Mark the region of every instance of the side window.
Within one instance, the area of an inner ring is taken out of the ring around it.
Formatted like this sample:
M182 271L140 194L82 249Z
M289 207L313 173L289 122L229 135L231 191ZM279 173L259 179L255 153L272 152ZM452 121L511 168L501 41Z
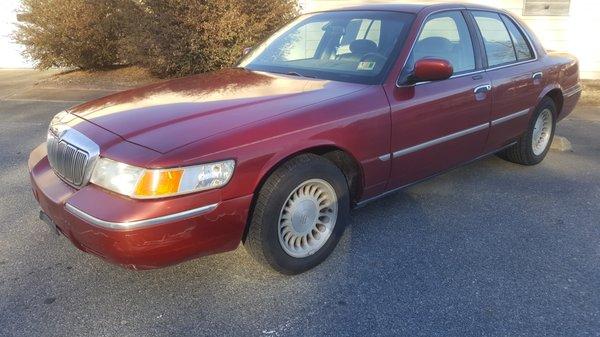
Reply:
M491 67L504 64L515 62L517 59L512 40L502 20L498 14L490 12L476 11L472 11L483 38L489 66Z
M475 70L475 60L472 42L466 22L461 12L457 11L449 11L432 15L425 23L418 39L412 52L409 62L411 69L415 62L424 58L439 58L447 60L452 64L455 73L470 71Z
M509 32L512 39L517 56L517 60L522 61L532 59L534 58L534 55L529 44L526 39L522 32L514 23L514 22L507 17L503 15L501 15L504 22Z

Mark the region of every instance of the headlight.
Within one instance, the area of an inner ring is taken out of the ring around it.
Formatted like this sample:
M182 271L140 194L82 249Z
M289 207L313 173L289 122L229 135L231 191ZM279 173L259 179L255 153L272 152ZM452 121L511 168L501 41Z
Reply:
M234 160L229 160L201 165L169 169L144 169L122 163L106 158L100 158L96 164L90 182L112 191L135 198L160 198L200 191L221 187L227 184L233 173L235 165Z

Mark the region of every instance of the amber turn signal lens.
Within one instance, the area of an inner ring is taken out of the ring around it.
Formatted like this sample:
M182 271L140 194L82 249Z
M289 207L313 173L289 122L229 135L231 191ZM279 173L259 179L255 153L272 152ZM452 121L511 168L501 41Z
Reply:
M92 173L91 182L108 190L137 199L143 199L162 198L202 191L221 187L227 184L232 176L235 166L235 160L228 160L192 166L169 169L147 169L129 165L106 158L100 158Z
M166 195L176 194L178 193L181 180L184 171L180 169L178 170L168 170L164 171L152 170L145 171L138 183L134 194L139 197L154 197Z

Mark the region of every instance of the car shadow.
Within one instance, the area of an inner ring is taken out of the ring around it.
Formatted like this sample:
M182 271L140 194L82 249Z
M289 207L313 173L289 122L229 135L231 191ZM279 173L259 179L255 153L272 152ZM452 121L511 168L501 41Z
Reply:
M543 331L549 321L576 322L579 329L592 328L594 319L578 318L575 306L593 314L600 306L596 281L590 281L589 274L598 272L597 248L600 231L597 227L598 211L580 200L597 200L597 173L572 175L574 170L585 171L599 164L595 156L576 153L551 153L547 161L533 168L516 165L491 157L383 198L352 212L351 221L336 250L323 264L301 275L283 276L255 263L241 246L232 252L202 258L159 270L135 271L120 268L77 250L65 238L52 236L37 218L37 207L32 196L18 198L22 214L10 213L6 221L23 228L31 235L26 245L5 243L5 260L0 261L3 278L0 326L0 334L55 335L121 334L196 335L298 335L444 334L449 335L509 333L514 334Z

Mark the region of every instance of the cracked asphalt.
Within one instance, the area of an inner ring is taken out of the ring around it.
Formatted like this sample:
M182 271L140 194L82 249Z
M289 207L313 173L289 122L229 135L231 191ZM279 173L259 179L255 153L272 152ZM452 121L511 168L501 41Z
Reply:
M366 336L600 336L600 108L582 107L559 125L557 133L570 139L574 152L551 152L540 166L523 167L491 157L453 171L380 200L354 212L351 223L333 255L317 268L299 276L282 276L256 265L241 247L233 252L206 257L160 270L131 272L76 250L65 238L54 235L38 218L38 207L30 191L27 169L28 152L44 140L47 123L55 113L77 103L78 99L105 95L107 91L80 91L37 88L31 84L49 73L2 70L0 78L0 336L10 336Z

